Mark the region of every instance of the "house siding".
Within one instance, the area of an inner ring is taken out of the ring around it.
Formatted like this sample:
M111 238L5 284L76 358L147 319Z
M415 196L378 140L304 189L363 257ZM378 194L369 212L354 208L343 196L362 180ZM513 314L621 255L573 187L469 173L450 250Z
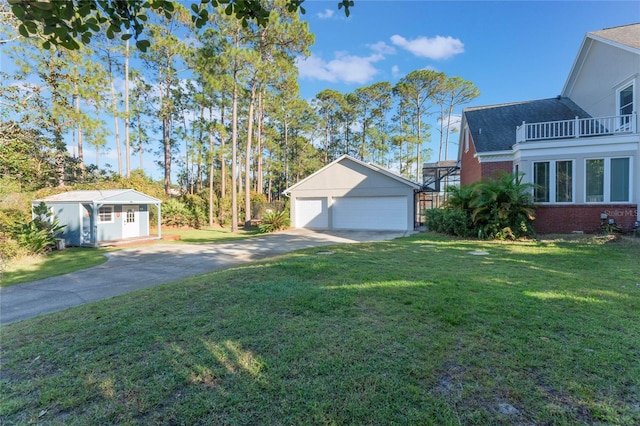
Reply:
M600 232L601 220L601 214L607 214L607 219L612 219L625 231L631 230L638 215L637 205L623 204L593 205L575 204L577 205L552 205L538 206L536 210L536 219L534 222L534 228L537 233L545 234L575 232L594 233Z
M617 115L616 106L616 89L635 80L634 97L637 103L640 98L640 89L637 78L640 67L640 55L594 40L589 40L588 52L582 59L579 69L579 73L571 80L571 84L565 89L563 96L569 97L591 115L597 117Z

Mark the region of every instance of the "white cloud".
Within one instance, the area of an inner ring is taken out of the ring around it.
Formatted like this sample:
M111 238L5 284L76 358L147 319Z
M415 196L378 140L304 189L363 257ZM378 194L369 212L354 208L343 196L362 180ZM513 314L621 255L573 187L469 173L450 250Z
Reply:
M396 54L396 49L392 46L390 46L383 41L381 41L374 44L368 46L371 50L379 54L384 55Z
M459 132L460 128L461 120L461 115L459 114L452 114L450 118L450 122L446 116L443 123L445 127L446 126L448 121L449 121L450 132ZM441 120L438 117L437 122L439 126L441 121Z
M299 71L300 78L314 79L323 81L364 84L372 80L377 71L373 64L385 58L379 54L374 54L367 56L358 56L350 55L344 52L339 52L335 54L335 59L328 61L313 55L307 58L298 57L296 61Z
M390 40L393 44L410 52L416 56L437 60L443 59L447 59L453 56L464 52L464 44L458 39L453 38L449 36L447 37L437 36L433 38L423 37L419 37L410 41L399 35L393 35Z
M322 12L317 13L317 17L321 19L328 19L334 16L334 10L332 9L326 9Z
M397 65L393 65L391 69L392 75L394 78L398 78L402 77L402 74L398 66Z

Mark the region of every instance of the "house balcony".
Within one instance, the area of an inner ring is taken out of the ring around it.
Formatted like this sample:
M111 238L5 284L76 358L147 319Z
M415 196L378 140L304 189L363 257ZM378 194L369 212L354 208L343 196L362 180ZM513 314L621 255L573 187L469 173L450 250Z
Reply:
M638 129L637 124L637 115L635 112L631 114L606 117L588 118L577 118L568 120L534 123L528 123L524 122L516 128L516 143L531 141L548 140L602 136L607 136L637 133Z

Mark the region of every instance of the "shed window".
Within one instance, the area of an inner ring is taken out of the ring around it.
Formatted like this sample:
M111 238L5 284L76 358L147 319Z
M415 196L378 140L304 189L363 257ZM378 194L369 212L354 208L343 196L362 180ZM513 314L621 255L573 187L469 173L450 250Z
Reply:
M135 223L135 213L134 209L130 208L128 208L126 214L126 223Z
M98 222L102 223L113 222L113 206L104 206L99 208L98 215Z

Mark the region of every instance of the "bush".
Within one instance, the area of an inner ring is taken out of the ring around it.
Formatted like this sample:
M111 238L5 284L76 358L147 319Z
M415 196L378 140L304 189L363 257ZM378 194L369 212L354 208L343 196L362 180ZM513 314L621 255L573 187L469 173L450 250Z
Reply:
M219 209L218 208L217 220L220 225L227 225L231 220L232 215L231 210L232 204L232 200L230 196L221 197L218 201Z
M184 227L189 226L190 220L190 213L186 206L180 201L177 199L173 198L162 204L162 224L166 226Z
M515 239L534 235L532 223L534 216L532 198L530 192L532 185L522 183L522 175L515 176L507 172L494 179L483 180L467 186L448 188L449 200L445 208L440 210L434 209L427 212L427 228L438 232L465 237L474 236L481 239Z
M426 211L426 225L428 229L432 231L466 238L475 236L474 228L469 214L463 210L456 208L440 209L434 208Z
M279 230L286 229L290 224L289 212L287 211L275 212L277 211L267 211L263 217L262 222L259 226L259 231L263 233L279 231Z
M26 250L21 247L19 243L15 240L9 237L9 235L0 232L0 262L19 257L24 254L27 254Z
M24 248L30 254L41 254L52 250L56 245L56 239L64 228L58 219L54 219L53 214L45 203L41 202L38 206L34 207L34 219L26 223L18 223L14 225L10 232L11 237L17 241L20 247Z
M208 213L207 206L208 202L199 195L186 194L180 198L189 213L188 219L188 226L195 228L199 228L208 222Z

